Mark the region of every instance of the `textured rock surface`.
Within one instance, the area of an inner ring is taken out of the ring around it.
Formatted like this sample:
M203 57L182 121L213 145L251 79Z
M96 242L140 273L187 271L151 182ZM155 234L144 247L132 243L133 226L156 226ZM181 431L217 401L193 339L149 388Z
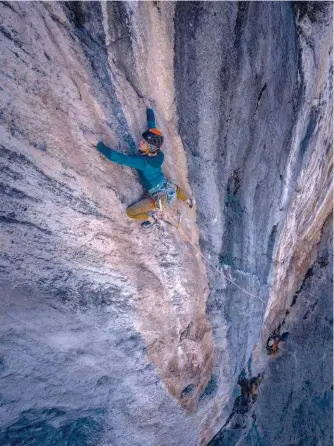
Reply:
M232 409L232 403L225 405L241 372L258 341L259 331L263 328L255 362L247 367L250 377L264 371L263 348L270 333L281 321L314 258L312 250L319 240L323 224L332 207L332 167L331 152L332 86L331 82L332 64L331 9L329 4L294 9L289 3L266 3L225 4L180 3L176 12L176 71L181 136L188 154L191 185L198 199L198 219L201 248L215 263L219 263L251 293L270 297L263 324L263 306L260 301L244 294L209 269L211 291L207 308L214 332L216 361L213 375L218 387L207 423L216 424L226 422L227 414L222 408ZM193 37L190 46L185 37L189 35Z
M332 445L333 417L333 388L332 383L333 369L331 360L333 353L332 338L333 316L329 310L332 305L332 275L333 267L332 244L332 217L325 224L320 242L317 248L317 259L308 271L301 287L295 295L291 305L281 323L281 330L288 334L288 338L281 346L278 354L269 358L265 368L261 363L264 378L256 393L257 398L254 405L235 405L231 414L224 427L210 444L213 446L234 444L245 445ZM252 370L255 374L257 364Z
M187 2L75 2L41 3L1 2L0 7L1 68L0 72L1 228L1 272L0 443L79 445L206 445L223 426L213 444L325 444L331 430L330 414L331 254L328 216L331 212L332 16L330 4ZM150 99L166 137L165 174L196 196L197 214L182 208L182 232L162 222L155 231L143 233L135 222L129 222L123 210L143 193L134 172L103 160L89 142L93 134L123 152L133 152L145 125L144 96ZM236 411L239 392L238 378L242 370L247 379L263 375L256 402ZM265 346L270 332L283 324L291 335L276 358L267 357ZM186 240L185 234L218 269L251 294L246 294L205 263L200 255ZM272 410L277 414L274 427L269 425L265 415ZM322 357L323 368L316 367Z

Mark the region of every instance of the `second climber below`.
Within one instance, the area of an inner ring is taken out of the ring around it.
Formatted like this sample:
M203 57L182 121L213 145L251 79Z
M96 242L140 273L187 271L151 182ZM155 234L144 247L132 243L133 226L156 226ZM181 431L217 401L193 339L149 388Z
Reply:
M162 132L156 128L155 118L153 109L147 107L147 121L148 129L142 135L142 139L139 144L138 155L125 155L113 149L108 147L101 142L97 143L97 148L106 158L115 163L131 167L138 171L140 181L145 191L144 197L138 202L128 207L126 211L129 217L138 220L142 220L142 227L149 227L156 222L155 212L162 206L168 205L174 198L181 200L187 203L191 209L193 206L193 202L180 187L172 183L167 179L162 171L162 165L164 161L164 155L161 150L164 139Z

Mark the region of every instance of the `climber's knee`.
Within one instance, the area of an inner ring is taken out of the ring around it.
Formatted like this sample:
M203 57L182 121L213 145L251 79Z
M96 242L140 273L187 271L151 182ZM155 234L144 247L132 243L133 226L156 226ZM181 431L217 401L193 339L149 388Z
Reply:
M126 209L127 216L133 219L140 220L144 220L148 218L150 212L156 208L155 201L147 198L144 198Z
M135 218L135 217L137 213L136 211L133 207L129 206L126 210L126 212L127 216L131 218Z
M136 206L131 206L126 209L127 216L132 219L139 220L146 220L149 218L149 214L142 209L143 208L139 208Z

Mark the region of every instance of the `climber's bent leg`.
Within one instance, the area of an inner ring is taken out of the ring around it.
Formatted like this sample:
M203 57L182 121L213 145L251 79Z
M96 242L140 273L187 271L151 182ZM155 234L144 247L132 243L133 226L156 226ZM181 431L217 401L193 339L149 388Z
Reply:
M151 221L151 217L152 218L149 214L149 212L157 209L157 207L154 200L148 198L144 198L138 202L133 205L128 207L126 210L127 215L131 218L137 220L146 220Z
M180 188L180 187L176 185L176 189L177 197L178 199L186 202L191 209L193 206L193 200L188 197L184 190Z

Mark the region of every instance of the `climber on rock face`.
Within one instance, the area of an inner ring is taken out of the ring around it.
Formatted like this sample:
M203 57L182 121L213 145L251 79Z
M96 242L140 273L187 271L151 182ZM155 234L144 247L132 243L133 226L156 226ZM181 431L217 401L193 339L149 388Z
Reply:
M167 180L162 171L161 167L164 161L164 155L161 150L164 138L162 132L156 128L154 111L149 107L146 101L147 111L147 117L148 129L142 135L143 139L139 143L138 155L131 156L122 154L108 147L101 142L97 143L97 148L106 158L115 163L131 167L137 169L140 181L146 192L143 199L133 205L128 207L126 211L129 217L138 220L143 220L142 227L148 227L157 221L154 214L160 207L168 204L175 198L186 202L191 209L193 206L193 202L180 187Z

